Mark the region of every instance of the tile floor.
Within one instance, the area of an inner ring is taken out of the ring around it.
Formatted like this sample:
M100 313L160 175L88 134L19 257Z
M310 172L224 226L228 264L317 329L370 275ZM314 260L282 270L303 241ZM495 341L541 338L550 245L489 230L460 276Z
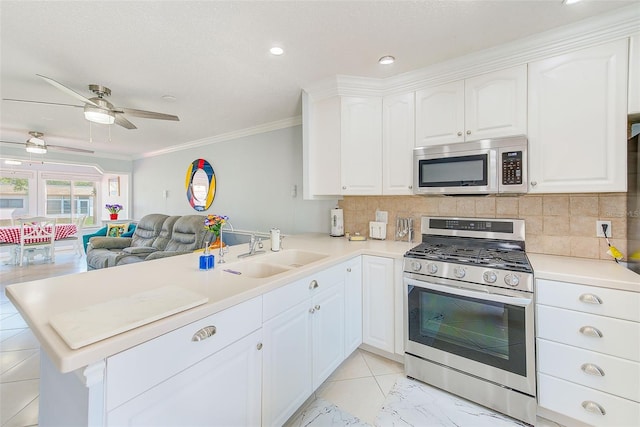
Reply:
M288 422L288 426L384 426L391 425L446 426L454 425L443 421L430 424L423 420L410 424L406 421L416 416L416 411L408 411L406 407L396 406L399 402L406 402L407 389L418 390L432 389L429 393L437 393L438 399L453 402L453 411L468 412L467 407L473 404L422 384L416 387L405 378L401 364L362 350L357 350L345 361L315 393L315 398ZM45 263L21 267L8 266L0 263L0 427L17 427L36 426L38 422L39 344L15 308L5 295L4 289L9 284L38 279L54 275L69 274L86 270L84 258L77 257L74 252L57 252L55 265ZM558 426L553 423L539 419L536 426ZM402 421L397 423L387 417L391 413L399 415ZM519 426L518 421L508 420L500 425ZM455 425L475 427L479 424L459 423ZM413 410L418 406L411 404Z

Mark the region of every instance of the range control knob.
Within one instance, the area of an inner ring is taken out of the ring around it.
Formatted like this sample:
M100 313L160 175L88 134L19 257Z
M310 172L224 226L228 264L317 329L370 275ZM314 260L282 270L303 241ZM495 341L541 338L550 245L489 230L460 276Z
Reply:
M460 279L465 277L466 272L464 268L462 267L455 267L453 272L455 277Z
M495 272L493 271L487 271L483 273L483 278L485 282L490 283L495 283L497 279L497 276Z
M514 287L518 286L519 282L519 277L515 274L507 274L504 279L505 283L509 286Z
M438 267L436 264L432 263L431 263L427 265L427 270L429 274L433 274L437 273L438 269Z
M411 267L413 271L420 271L422 267L421 263L416 261L414 261L413 263L412 261Z

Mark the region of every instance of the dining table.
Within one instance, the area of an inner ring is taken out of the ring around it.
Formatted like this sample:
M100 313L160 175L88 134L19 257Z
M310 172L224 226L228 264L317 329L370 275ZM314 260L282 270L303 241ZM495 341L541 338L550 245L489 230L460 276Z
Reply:
M18 226L6 226L0 227L0 243L15 244L20 244L20 238L21 226L17 225ZM61 240L77 233L77 226L74 224L55 224L55 231L54 240ZM26 243L37 243L39 239L28 239Z

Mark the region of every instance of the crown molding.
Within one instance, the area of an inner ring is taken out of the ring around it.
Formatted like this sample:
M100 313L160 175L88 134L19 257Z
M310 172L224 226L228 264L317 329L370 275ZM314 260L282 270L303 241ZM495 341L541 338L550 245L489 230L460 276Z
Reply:
M163 149L145 153L135 158L136 159L147 158L189 149L202 147L208 145L240 138L253 135L295 126L302 124L302 116L297 116L289 118L267 123L260 125L218 135L182 144L177 145Z
M335 96L383 96L414 91L429 86L447 83L519 65L627 37L640 31L640 7L634 5L599 16L591 18L494 47L439 63L417 70L382 79L340 75L321 84L309 86L305 89L314 100Z

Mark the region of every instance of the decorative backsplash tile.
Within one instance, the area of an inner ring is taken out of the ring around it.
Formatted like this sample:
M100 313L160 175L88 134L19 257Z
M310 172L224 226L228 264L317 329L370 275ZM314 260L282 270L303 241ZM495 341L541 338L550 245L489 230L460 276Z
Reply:
M605 239L596 237L596 220L610 220L612 224L613 236L609 241L626 255L627 211L626 193L590 193L588 194L546 194L515 196L455 197L431 196L348 196L339 202L340 207L344 210L345 230L352 233L359 232L364 235L368 235L368 222L375 220L375 210L383 210L389 212L389 224L387 228L387 239L393 239L395 232L395 217L412 217L416 226L416 236L420 235L419 222L421 216L439 216L493 218L516 218L525 220L526 238L526 251L533 253L541 253L597 259L612 259L606 252L608 248Z

